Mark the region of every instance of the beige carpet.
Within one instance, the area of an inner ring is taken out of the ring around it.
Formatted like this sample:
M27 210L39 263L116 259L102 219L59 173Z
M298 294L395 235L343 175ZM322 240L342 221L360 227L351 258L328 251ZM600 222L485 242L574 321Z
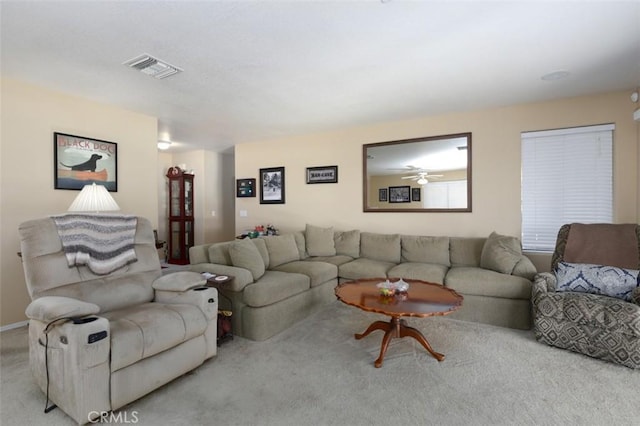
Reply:
M222 346L217 357L190 373L124 408L119 419L146 425L530 425L638 425L639 409L640 370L632 370L540 344L534 340L532 333L443 318L410 319L409 323L422 331L435 349L445 354L447 358L440 364L412 339L393 340L382 368L374 369L373 362L378 354L382 334L379 330L359 342L353 338L353 333L362 331L373 321L385 317L336 303L266 342L253 342L238 337ZM0 424L5 425L61 425L74 424L58 409L44 415L44 396L32 381L28 367L27 330L23 328L1 333L1 399Z

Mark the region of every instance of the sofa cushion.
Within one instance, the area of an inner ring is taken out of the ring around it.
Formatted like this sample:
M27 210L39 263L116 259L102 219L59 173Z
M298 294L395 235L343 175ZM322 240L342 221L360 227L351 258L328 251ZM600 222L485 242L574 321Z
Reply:
M336 255L334 256L320 256L307 258L306 260L311 261L316 261L329 263L338 266L350 262L354 260L354 258L349 256L343 255Z
M578 264L563 262L558 262L555 273L557 281L556 286L556 291L567 291L596 294L612 297L627 301L632 301L632 293L636 288L640 286L640 271L608 266L588 264Z
M256 281L265 274L265 267L263 259L254 243L249 239L244 239L239 241L233 242L229 249L229 253L233 266L240 267L249 270Z
M332 227L323 228L307 224L305 232L306 246L306 250L309 256L332 256L336 254L336 250L334 240L334 232Z
M209 262L212 263L226 265L230 266L233 265L231 258L229 254L229 249L231 245L235 243L235 241L230 241L226 242L216 243L210 245L208 249L208 254Z
M278 266L275 270L283 272L297 273L307 275L310 279L310 286L314 287L336 278L338 269L337 266L329 263L314 261L294 261Z
M334 233L334 242L337 255L343 255L348 256L352 258L358 258L360 254L360 230L352 230L350 231L338 231Z
M605 330L607 339L620 339L615 335L640 337L640 306L615 298L585 293L563 292L551 292L546 294L537 301L536 312L537 322L541 318L551 318L570 329L572 324L578 324L592 327L592 334L598 338ZM578 335L582 333L571 332L572 335Z
M263 238L266 245L269 257L269 269L273 269L283 264L290 262L299 260L300 256L298 248L293 234L284 234L286 235L274 236L270 236Z
M298 248L300 260L304 260L309 257L309 256L306 250L306 241L304 231L297 231L293 233L296 244Z
M512 272L512 275L520 276L528 279L532 281L537 273L536 267L530 259L523 254L518 262L515 266Z
M504 274L489 270L476 267L452 267L446 274L444 282L445 286L450 288L462 294L513 299L522 299L529 300L531 297L532 282L522 277Z
M256 238L250 240L254 243L263 260L265 268L268 268L270 261L269 255L265 240L262 238Z
M377 233L361 232L360 253L360 257L395 264L400 263L401 259L401 238L399 234L379 234Z
M443 237L417 236L404 235L401 238L401 254L402 262L410 262L440 264L446 266L450 266L449 245L449 237Z
M269 270L257 282L247 285L244 289L243 296L243 300L246 305L253 307L259 307L269 305L306 291L310 288L310 278L303 274L292 273Z
M338 276L345 279L374 278L379 277L383 278L387 276L387 272L396 265L395 263L387 262L362 257L338 266Z
M450 258L451 266L480 266L481 254L485 244L486 238L470 237L450 237Z
M514 268L519 261L522 255L522 251L520 242L516 237L506 236L492 232L485 243L481 254L480 267L505 274L511 274Z
M116 371L132 364L144 358L150 357L190 339L203 334L207 326L206 318L200 309L196 305L181 304L145 303L127 308L117 310L101 314L110 321L111 344L111 372Z
M398 278L415 279L440 284L444 284L444 278L449 268L441 264L427 263L404 262L390 269L387 273L389 278Z

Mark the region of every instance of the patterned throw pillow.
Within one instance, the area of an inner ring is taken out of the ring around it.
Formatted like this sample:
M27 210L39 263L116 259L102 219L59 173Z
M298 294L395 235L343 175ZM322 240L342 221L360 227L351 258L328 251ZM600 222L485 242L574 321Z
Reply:
M634 289L640 285L640 271L607 266L588 264L579 264L559 262L555 272L557 280L556 291L566 291L581 292L608 296L630 301Z

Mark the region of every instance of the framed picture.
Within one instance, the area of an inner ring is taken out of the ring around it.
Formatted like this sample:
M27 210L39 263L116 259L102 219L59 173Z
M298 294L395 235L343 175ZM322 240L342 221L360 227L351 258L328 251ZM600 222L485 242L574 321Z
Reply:
M260 204L285 204L285 167L276 167L274 168L260 168Z
M256 179L252 178L246 179L236 179L236 195L238 198L251 197L255 197Z
M384 202L388 201L388 192L387 188L382 188L378 190L379 194L379 200L380 202Z
M338 166L324 166L322 167L308 167L306 170L306 184L327 183L338 183Z
M389 187L389 203L410 203L410 186L406 186L393 186Z
M421 188L412 188L411 191L411 201L421 201Z
M96 183L104 186L110 191L117 192L117 143L54 132L54 189L80 190L87 184Z

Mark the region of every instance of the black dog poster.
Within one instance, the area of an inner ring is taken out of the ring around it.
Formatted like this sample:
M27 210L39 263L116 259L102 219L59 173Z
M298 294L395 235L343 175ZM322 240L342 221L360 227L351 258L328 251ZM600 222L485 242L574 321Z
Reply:
M117 143L66 134L55 132L54 137L54 151L55 189L70 189L77 190L82 189L85 185L95 183L105 186L110 191L117 191Z

